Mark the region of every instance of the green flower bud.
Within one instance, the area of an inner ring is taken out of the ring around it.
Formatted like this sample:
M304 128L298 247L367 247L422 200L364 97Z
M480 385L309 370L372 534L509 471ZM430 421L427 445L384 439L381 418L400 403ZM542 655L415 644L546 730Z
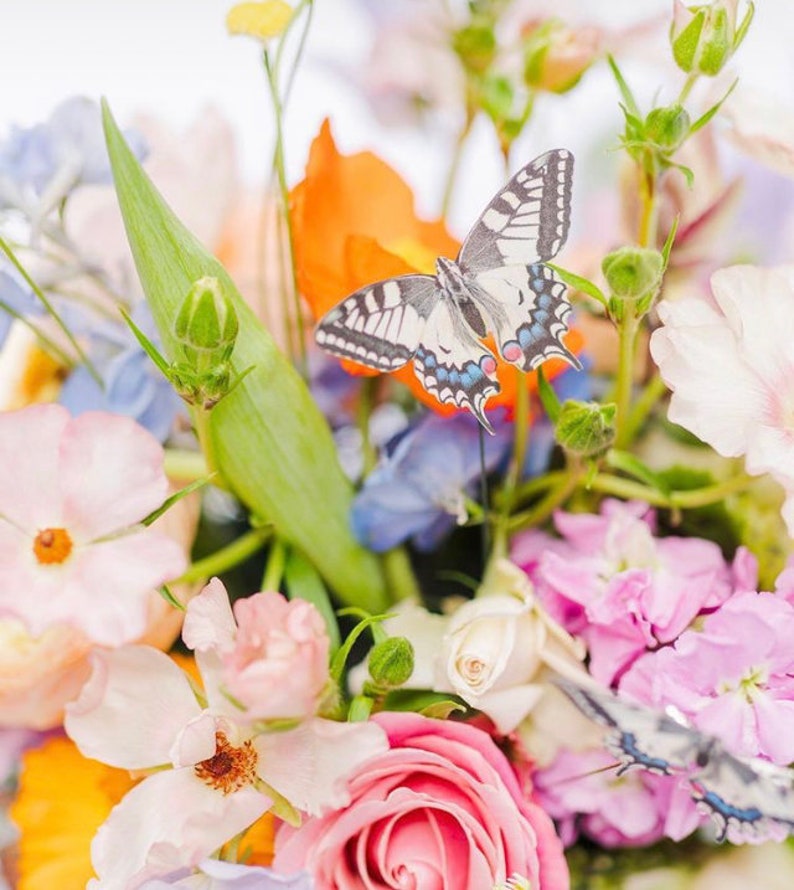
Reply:
M615 306L627 302L643 304L639 309L647 311L660 288L664 271L664 259L659 251L647 248L631 247L623 247L607 255L602 262L602 270L611 291L610 310L616 315Z
M403 637L390 637L374 646L370 652L368 659L368 669L373 682L378 687L385 690L398 688L408 680L413 672L414 666L414 648L408 639Z
M174 326L175 335L182 345L185 357L203 370L227 361L233 350L239 327L238 318L232 303L225 294L217 278L208 276L197 280L181 304Z
M666 154L674 152L685 140L689 134L691 123L690 117L684 108L678 103L670 106L653 109L647 116L645 120L644 130L646 140L654 144Z
M497 44L492 22L486 20L480 21L476 20L455 32L452 38L452 46L467 71L476 74L483 74L491 66L497 51Z
M549 19L525 33L524 56L524 81L530 87L556 93L563 93L573 88L596 58L600 48L600 34L593 28L571 29L558 19Z
M754 8L751 2L741 23L737 26L737 12L738 0L715 0L710 4L688 7L676 0L670 37L673 54L677 64L684 72L713 76L719 73L743 40L753 16Z
M556 440L566 452L575 456L589 458L600 456L612 445L615 435L616 404L611 403L603 405L593 402L583 402L568 400L562 405L555 429Z

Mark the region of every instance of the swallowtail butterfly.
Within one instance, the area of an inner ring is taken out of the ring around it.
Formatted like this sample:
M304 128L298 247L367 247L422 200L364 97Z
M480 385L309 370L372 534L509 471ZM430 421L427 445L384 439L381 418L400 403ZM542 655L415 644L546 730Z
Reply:
M773 836L778 839L794 830L794 771L757 758L739 758L729 752L718 737L695 730L675 708L669 708L665 713L630 703L610 692L557 679L556 683L587 717L607 728L606 746L620 762L619 772L637 767L661 774L681 776L700 809L711 814L718 826L718 839L755 840Z
M569 227L573 165L573 157L566 149L546 152L517 172L485 209L466 238L456 260L438 257L435 275L409 274L377 282L352 293L322 318L316 330L316 341L327 351L382 371L393 371L413 361L415 373L424 388L442 402L470 410L489 432L493 432L483 410L486 400L500 390L496 377L497 359L481 340L493 333L501 358L527 372L554 355L579 368L581 364L562 342L570 309L563 285L546 264L563 247Z

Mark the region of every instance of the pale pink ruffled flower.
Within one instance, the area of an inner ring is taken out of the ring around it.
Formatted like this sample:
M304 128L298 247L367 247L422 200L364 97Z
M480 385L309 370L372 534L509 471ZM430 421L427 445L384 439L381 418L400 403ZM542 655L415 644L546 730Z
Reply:
M651 336L651 352L665 382L673 390L668 416L728 458L744 456L747 471L752 474L770 473L789 493L782 512L790 532L794 533L794 338L794 266L763 269L751 266L735 266L717 271L711 278L713 302L694 297L673 302L662 301L657 309L664 325Z
M199 699L186 675L163 653L145 646L128 646L94 655L94 672L76 702L68 706L65 727L84 755L129 771L158 770L133 788L112 811L92 842L92 862L103 890L132 890L144 881L197 865L269 809L278 795L295 808L314 815L325 808L345 806L349 798L346 778L363 761L387 748L384 732L373 723L342 723L316 718L301 721L295 728L267 733L215 682L222 676L223 652L210 642L235 624L223 586L218 583L197 596L186 634L201 650L196 657L204 680L204 695Z
M723 115L730 125L729 135L738 147L750 157L780 174L789 178L794 178L794 109L778 100L774 95L740 85L723 107Z
M163 503L168 491L161 445L133 420L101 412L91 412L74 419L59 405L42 405L0 414L0 615L18 618L35 637L55 625L71 624L95 642L116 646L145 633L150 590L182 573L187 561L180 545L163 533L135 525Z
M740 551L734 572L727 566L717 545L699 538L654 537L654 514L645 503L605 500L599 514L555 513L555 524L563 539L559 540L535 529L514 538L512 559L526 570L542 602L569 632L583 636L591 657L590 670L595 678L608 685L640 655L676 638L702 610L714 608L730 596L737 585L744 589L755 585L754 564Z
M330 680L328 662L330 642L322 617L314 606L303 600L288 601L277 592L261 592L235 602L232 615L226 590L218 579L213 579L200 596L189 604L183 634L186 644L197 651L200 661L205 653L220 654L221 663L218 680L225 691L244 707L249 718L269 720L302 719L314 715Z

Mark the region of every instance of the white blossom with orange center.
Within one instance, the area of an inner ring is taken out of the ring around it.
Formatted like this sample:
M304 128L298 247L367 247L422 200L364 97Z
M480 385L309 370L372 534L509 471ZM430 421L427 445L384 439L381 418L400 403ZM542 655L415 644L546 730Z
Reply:
M186 557L178 544L161 532L139 526L140 521L163 503L169 488L163 468L163 449L156 440L133 420L104 412L90 412L74 418L60 405L46 404L0 414L0 615L20 619L32 635L39 636L53 626L66 624L80 629L92 642L115 646L139 637L145 632L150 591L184 571Z

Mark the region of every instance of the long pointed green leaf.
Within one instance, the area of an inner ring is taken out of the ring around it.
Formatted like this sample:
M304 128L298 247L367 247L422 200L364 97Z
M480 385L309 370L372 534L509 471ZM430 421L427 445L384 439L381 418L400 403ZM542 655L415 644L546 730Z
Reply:
M377 613L387 604L383 577L375 557L357 544L350 531L348 518L352 490L339 465L330 430L300 377L238 293L227 272L174 215L129 150L109 110L103 102L103 121L118 197L137 269L162 340L165 353L173 359L177 353L172 326L180 304L194 282L204 276L216 276L234 304L241 325L232 359L236 371L254 366L240 384L212 410L209 423L215 461L227 484L251 512L272 522L278 534L295 545L310 559L342 601Z

